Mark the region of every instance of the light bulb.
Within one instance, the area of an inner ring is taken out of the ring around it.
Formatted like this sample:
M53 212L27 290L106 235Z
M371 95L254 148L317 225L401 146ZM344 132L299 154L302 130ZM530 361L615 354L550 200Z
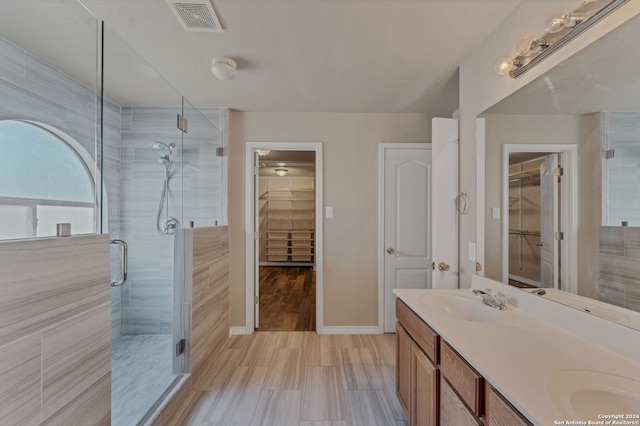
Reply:
M495 71L500 75L505 75L509 73L514 67L514 61L512 58L508 57L504 57L500 59L496 63L495 67Z

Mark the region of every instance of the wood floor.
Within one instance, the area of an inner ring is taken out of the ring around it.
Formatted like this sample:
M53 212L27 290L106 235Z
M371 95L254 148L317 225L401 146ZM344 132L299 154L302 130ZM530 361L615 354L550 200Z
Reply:
M316 292L315 279L315 273L312 267L285 266L287 267L261 266L259 270L260 289L259 294L259 331L314 331L316 314L315 296Z
M225 425L322 426L393 426L408 425L395 395L395 335L318 335L313 332L257 332L251 335L232 337L229 343L209 368L192 403L174 418L172 424L219 426Z

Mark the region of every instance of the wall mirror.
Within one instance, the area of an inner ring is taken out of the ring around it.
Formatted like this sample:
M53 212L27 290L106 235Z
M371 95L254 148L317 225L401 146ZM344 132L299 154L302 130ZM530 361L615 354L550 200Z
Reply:
M640 77L640 16L636 16L519 90L483 112L480 117L485 119L485 159L484 176L484 238L480 235L477 241L484 246L484 276L532 291L543 287L548 298L640 330L639 314L640 310ZM569 297L565 292L573 293L581 297Z

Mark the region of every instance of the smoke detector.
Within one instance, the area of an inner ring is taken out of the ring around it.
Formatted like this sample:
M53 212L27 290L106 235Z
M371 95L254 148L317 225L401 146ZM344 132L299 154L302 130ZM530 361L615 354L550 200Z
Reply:
M222 32L223 30L219 20L209 0L193 1L183 1L165 0L168 4L185 31L194 32Z

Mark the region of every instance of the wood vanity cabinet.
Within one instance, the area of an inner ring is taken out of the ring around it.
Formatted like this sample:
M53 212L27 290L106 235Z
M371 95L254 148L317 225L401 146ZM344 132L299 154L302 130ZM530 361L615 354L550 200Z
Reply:
M527 420L508 402L493 387L486 383L485 390L486 399L485 404L485 415L484 422L485 426L531 426L532 424Z
M441 383L441 416L443 424L458 425L482 425L480 418L483 414L484 409L483 402L484 378L477 372L448 344L443 340L441 340L440 367L442 376Z
M413 343L410 336L398 321L396 324L396 391L399 402L404 411L408 419L409 414L411 395L411 365L412 349Z
M396 390L399 401L411 426L530 426L531 424L501 395L454 349L405 304L400 299L396 299L396 315L398 321L396 325Z
M398 321L396 325L397 359L396 390L399 401L411 426L438 426L438 403L439 371L437 367L437 355L439 351L439 336L423 321L401 301L397 298L396 305L396 314Z

